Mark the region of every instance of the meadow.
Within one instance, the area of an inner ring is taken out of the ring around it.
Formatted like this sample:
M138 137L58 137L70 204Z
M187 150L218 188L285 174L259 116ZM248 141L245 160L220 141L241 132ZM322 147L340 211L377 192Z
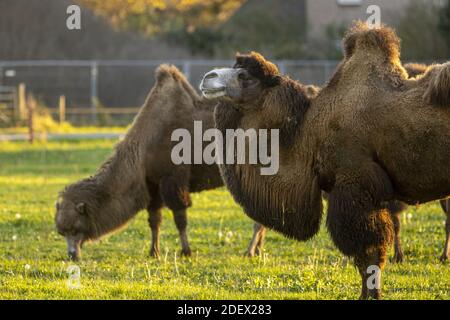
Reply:
M360 278L352 263L343 257L332 244L323 222L320 233L313 239L304 243L289 240L273 232L268 232L264 255L250 259L243 256L252 232L252 223L233 200L225 188L193 195L193 206L189 211L189 235L193 254L191 258L179 257L180 247L177 232L170 212L165 209L161 238L161 260L149 258L150 234L146 212L140 212L125 229L104 239L84 246L82 261L76 263L81 269L80 288L69 286L67 269L74 264L67 259L65 241L54 229L54 205L59 191L67 184L91 175L112 150L115 140L69 141L37 142L33 145L23 142L0 142L0 299L355 299L359 296ZM444 242L444 216L437 202L410 208L402 216L402 241L406 261L399 265L388 263L383 279L383 299L450 299L450 263L443 264L438 261Z

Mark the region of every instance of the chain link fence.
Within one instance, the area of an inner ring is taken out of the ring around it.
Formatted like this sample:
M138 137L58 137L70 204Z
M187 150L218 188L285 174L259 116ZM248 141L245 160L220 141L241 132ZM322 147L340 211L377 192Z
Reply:
M193 86L197 88L202 76L208 71L216 67L231 66L234 62L230 60L182 60L168 61L152 60L64 61L58 60L52 61L38 60L36 61L0 61L0 87L17 87L21 82L26 85L27 93L31 93L41 105L45 106L58 118L58 106L61 96L65 96L66 108L66 114L65 119L75 125L124 125L129 123L143 102L154 82L154 71L161 63L172 63L182 70ZM323 85L330 76L338 62L325 60L286 60L275 61L282 73L287 74L292 78L307 84Z

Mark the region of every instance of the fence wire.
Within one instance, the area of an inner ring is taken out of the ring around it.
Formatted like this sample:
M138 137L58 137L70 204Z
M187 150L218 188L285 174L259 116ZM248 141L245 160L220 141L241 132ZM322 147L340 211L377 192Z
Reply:
M153 60L131 60L89 61L36 60L38 61L0 61L0 86L7 87L16 87L21 83L26 83L27 92L32 94L41 104L56 110L61 95L66 96L67 112L67 119L74 123L87 123L110 122L110 124L125 124L131 120L135 113L136 108L141 106L154 82L154 71L161 63L172 63L180 69L196 89L202 77L210 69L217 67L231 66L234 62L230 60L177 60L173 61ZM307 84L323 85L330 76L338 62L325 60L286 60L275 61L282 73L287 74L292 78ZM111 108L131 109L128 116L126 112L106 112ZM85 108L92 112L71 112L71 110Z

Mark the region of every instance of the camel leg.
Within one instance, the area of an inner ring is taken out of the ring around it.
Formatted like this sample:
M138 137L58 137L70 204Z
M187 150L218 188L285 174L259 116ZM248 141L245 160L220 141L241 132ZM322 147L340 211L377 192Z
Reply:
M262 227L259 234L259 239L255 250L255 254L258 255L262 254L263 249L264 245L264 242L267 229L263 226Z
M394 231L394 246L395 254L394 252L393 262L396 263L402 263L404 259L404 255L402 249L400 235L400 229L401 225L400 224L400 215L398 214L394 214L396 215L391 215L393 221Z
M147 209L149 216L148 220L151 231L151 241L150 256L157 258L159 258L160 254L159 238L160 232L160 227L162 220L162 210L163 204L161 198L157 192L151 192L150 195L150 202Z
M182 210L173 211L175 224L178 230L182 248L181 253L184 256L191 256L191 250L189 244L187 233L187 210L185 209L180 209Z
M263 243L263 239L265 234L265 227L259 223L255 222L254 224L253 231L253 235L246 252L246 256L250 257L254 257L254 256L259 254L261 251Z
M161 209L153 209L148 208L149 215L149 219L148 219L151 230L152 241L151 242L150 256L157 258L159 258L160 254L159 237L160 231L160 227L162 220L162 214Z
M164 202L172 211L174 216L174 220L179 233L182 249L181 254L185 256L191 256L191 251L188 240L187 231L187 208L191 206L191 201L188 186L187 188L188 183L180 177L175 178L166 178L161 180L160 185L160 193Z
M393 259L393 263L400 263L404 261L404 256L401 244L400 234L401 228L400 216L402 211L404 211L407 207L407 205L401 202L397 201L390 201L388 204L388 209L393 223L394 231L394 251L395 251Z
M450 199L445 199L447 200L442 200L440 201L442 208L446 214L446 222L445 226L446 238L444 249L440 259L441 262L446 262L444 261L450 260Z
M388 248L392 244L394 229L392 220L389 211L382 205L385 200L392 197L392 186L386 173L374 163L367 163L363 170L364 174L355 170L344 172L337 177L335 185L329 196L329 202L327 220L327 225L331 238L341 252L345 255L353 258L356 266L361 276L362 285L360 299L379 299L381 295L381 274L386 262Z
M386 210L382 209L363 212L356 210L349 214L335 211L335 207L330 201L330 207L327 220L327 224L332 238L337 247L347 256L354 258L355 264L361 276L362 286L360 299L381 299L381 274L386 262L387 256L387 250L392 242L393 227L390 215ZM341 203L348 208L349 202L346 204Z

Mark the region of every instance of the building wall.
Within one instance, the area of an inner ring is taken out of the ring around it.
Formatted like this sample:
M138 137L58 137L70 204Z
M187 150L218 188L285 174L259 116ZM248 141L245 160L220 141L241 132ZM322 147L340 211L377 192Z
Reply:
M341 24L350 25L353 20L357 20L359 19L365 21L368 17L366 10L369 5L378 5L381 9L381 22L390 25L394 25L399 16L401 15L403 8L407 7L413 0L359 0L352 1L347 0L347 2L359 2L359 5L341 5L337 3L343 0L307 0L306 10L308 19L307 23L309 28L308 33L310 37L315 37L322 36L326 26L332 24L338 26ZM433 1L427 0L431 3Z

